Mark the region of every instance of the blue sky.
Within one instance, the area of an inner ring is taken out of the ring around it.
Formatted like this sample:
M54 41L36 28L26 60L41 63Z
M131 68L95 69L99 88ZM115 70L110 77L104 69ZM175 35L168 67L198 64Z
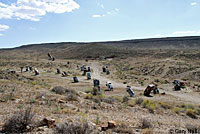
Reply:
M8 48L28 44L36 43L59 42L81 42L104 41L131 39L146 38L168 37L185 36L200 36L200 0L0 0L0 48Z

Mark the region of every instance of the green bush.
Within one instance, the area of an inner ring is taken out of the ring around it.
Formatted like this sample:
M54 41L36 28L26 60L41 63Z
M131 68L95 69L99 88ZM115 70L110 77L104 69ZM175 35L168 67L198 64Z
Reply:
M171 108L170 104L164 102L160 102L158 103L162 108L166 109L170 109Z
M186 115L187 115L192 118L196 119L197 118L196 113L196 111L192 109L186 109Z
M181 109L182 108L176 107L175 107L171 110L174 112L178 114L180 113Z
M142 104L143 107L148 109L149 111L153 113L156 108L157 108L155 104L154 105L153 101L149 100L144 100Z
M189 104L185 106L185 110L189 109L193 109L194 110L195 109L194 105L190 104Z

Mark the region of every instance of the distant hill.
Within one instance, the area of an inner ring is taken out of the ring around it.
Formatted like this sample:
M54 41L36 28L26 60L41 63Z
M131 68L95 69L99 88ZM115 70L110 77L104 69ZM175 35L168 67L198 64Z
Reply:
M19 47L8 49L0 49L0 56L2 57L13 58L28 58L32 57L43 58L47 58L47 53L49 52L57 58L63 59L74 58L88 58L109 57L123 57L125 58L131 56L147 56L152 55L152 53L158 52L163 53L162 50L166 50L164 55L168 54L170 57L170 53L174 54L172 53L182 50L200 50L200 36L192 36L190 37L175 37L161 38L143 39L127 40L119 41L97 42L84 43L70 42L50 43L38 44L24 45Z

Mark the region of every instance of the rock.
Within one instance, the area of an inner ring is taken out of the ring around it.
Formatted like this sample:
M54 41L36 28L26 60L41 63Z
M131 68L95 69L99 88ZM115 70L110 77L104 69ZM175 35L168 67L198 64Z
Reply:
M37 131L44 131L44 127L38 127Z
M51 101L56 101L57 99L57 97L52 97L48 100Z
M164 92L162 93L160 94L162 95L166 95L166 93Z
M112 121L108 121L108 128L113 128L117 126L116 122Z
M108 125L107 124L103 124L101 127L101 131L106 131L108 129Z
M39 101L39 105L45 105L47 103L44 101Z
M65 101L63 100L59 100L58 104L59 103L65 103Z
M96 124L90 121L88 121L88 124L90 128L94 130L95 128L96 130Z
M106 131L107 129L111 129L116 127L117 126L116 122L112 121L108 121L107 124L103 124L101 127L102 132L103 131Z
M20 99L16 99L15 102L15 103L19 103L21 100Z
M54 126L55 120L55 119L48 118L44 118L40 123L39 127L40 126L47 126L48 128L52 128Z
M25 129L30 130L31 127L29 125L25 127L27 128Z
M43 134L47 132L48 130L49 129L45 126L43 127L38 127L37 129L37 133L35 134Z
M97 109L97 107L95 106L93 106L92 109Z
M0 98L0 102L7 102L5 100L1 99Z

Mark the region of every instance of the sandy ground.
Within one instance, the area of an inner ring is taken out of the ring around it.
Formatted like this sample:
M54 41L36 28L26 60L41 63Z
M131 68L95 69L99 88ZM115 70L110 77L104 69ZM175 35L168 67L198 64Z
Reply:
M24 106L30 103L30 99L35 99L34 108L36 112L39 119L41 119L44 117L50 117L55 118L58 122L62 122L68 120L74 120L78 117L80 112L83 113L87 113L88 119L94 123L96 122L97 116L102 124L110 120L115 120L118 124L123 123L128 124L133 129L135 133L142 133L143 130L138 127L138 126L143 118L150 119L154 127L153 126L154 133L168 133L170 128L175 129L175 128L184 129L186 124L190 123L195 126L196 126L200 123L198 119L193 119L189 117L183 113L177 114L169 110L164 109L160 108L153 113L151 113L146 109L141 106L130 106L127 104L120 102L116 102L112 104L107 103L103 102L99 104L91 100L85 99L84 96L88 94L85 93L86 90L92 90L93 86L93 79L98 79L100 80L102 92L104 97L117 97L122 98L125 96L129 96L125 89L127 85L118 80L111 78L102 72L102 68L101 64L97 61L83 62L85 61L77 61L77 64L73 64L69 68L63 67L62 70L74 72L78 74L79 83L73 83L72 75L65 77L61 77L61 75L56 74L56 68L61 64L65 64L68 62L64 60L57 60L52 64L56 65L52 68L38 68L41 72L39 76L33 76L33 73L28 72L21 74L24 76L33 78L38 81L43 81L49 85L45 87L41 87L44 85L29 85L25 83L19 84L14 82L14 86L19 89L16 95L17 100L5 102L1 102L0 111L0 126L2 126L5 120L10 116L16 111L17 111L22 104ZM186 104L200 104L200 97L199 93L193 92L189 90L178 91L172 91L171 86L166 85L159 87L161 92L165 92L167 95L154 95L154 97L149 98L142 95L145 88L145 86L139 86L131 85L135 92L135 97L131 98L129 97L131 103L133 104L136 98L142 98L146 100L151 100L155 102L166 102L169 104L183 103ZM54 94L51 89L56 86L61 86L74 89L80 94L79 101L75 102L57 103L61 100L66 96ZM80 65L84 63L92 68L92 73L91 71L92 79L87 81L86 76L82 76L80 70L76 70L76 65ZM111 81L114 88L114 92L109 92L103 91L107 88L105 85L107 81ZM50 104L40 104L47 100L54 100L52 106L47 106ZM42 99L36 100L37 96L44 93L46 98L43 101ZM45 134L52 133L52 129L50 129L40 133ZM41 64L46 64L50 61L44 60L38 61ZM5 83L2 84L6 86L5 82L12 84L10 80L0 80ZM66 108L68 112L63 112ZM72 63L75 61L71 61Z
M165 92L165 93L179 98L181 102L182 101L185 101L189 103L200 104L200 95L196 93L191 92L177 91L169 91L172 90L170 87L166 86L164 87L159 87L165 89L165 90L160 89L160 92ZM99 62L92 62L91 65L90 65L93 70L92 77L93 75L93 78L99 79L101 83L101 85L105 85L106 82L109 81L112 83L114 88L120 88L124 89L125 92L125 89L127 85L128 84L124 84L108 78L104 74L100 73L102 72L101 66L97 63ZM131 85L129 85L133 88L131 89L137 90L144 91L145 87L138 87Z

